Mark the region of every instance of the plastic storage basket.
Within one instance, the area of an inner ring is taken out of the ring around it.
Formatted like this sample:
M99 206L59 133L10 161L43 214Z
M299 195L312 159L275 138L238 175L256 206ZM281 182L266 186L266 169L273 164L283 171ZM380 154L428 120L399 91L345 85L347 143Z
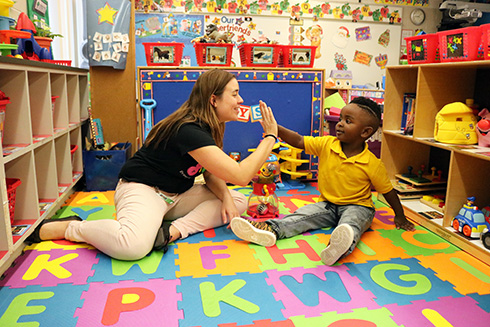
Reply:
M173 42L169 43L153 42L147 43L143 42L145 50L146 59L147 65L152 66L179 66L181 62L183 51L184 45L183 43Z
M315 46L291 45L281 45L281 53L278 66L281 67L300 67L309 68L313 67L314 63L315 55L317 47Z
M21 184L21 180L16 178L6 178L7 191L9 207L9 211L11 224L12 225L14 221L15 206L16 196L16 191L17 187Z
M280 45L262 44L256 44L246 43L238 46L240 57L242 67L277 67L280 53Z
M196 42L194 44L197 62L199 66L231 66L232 53L234 44L230 43L204 43Z
M424 34L405 38L406 42L407 50L407 59L409 64L433 63L440 61L438 54L439 35L435 34Z
M482 34L482 42L481 40L483 51L483 59L486 60L490 60L490 24L485 24L480 26Z
M481 55L479 58L479 49L481 42L481 29L478 25L464 28L438 32L439 38L440 58L442 62L469 61L481 59Z

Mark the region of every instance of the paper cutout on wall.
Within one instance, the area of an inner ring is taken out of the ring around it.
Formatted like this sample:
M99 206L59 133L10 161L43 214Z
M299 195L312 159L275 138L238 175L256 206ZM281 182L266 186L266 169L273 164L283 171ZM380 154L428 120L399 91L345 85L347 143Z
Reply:
M335 57L334 59L337 70L347 70L348 68L347 66L345 57L341 54L337 53L335 53Z
M385 69L388 59L386 54L380 54L379 56L375 57L375 59L376 65L382 69Z
M372 39L371 38L371 34L369 25L364 27L358 28L355 29L356 40L359 41L364 41Z
M344 70L332 70L330 74L330 78L333 80L334 84L334 88L350 89L352 84L352 77L353 79L352 71Z
M356 50L353 61L355 62L369 66L373 56L361 51Z
M378 40L378 43L383 46L386 47L388 47L390 40L390 30L388 29L386 29L380 36Z
M306 31L306 36L309 41L310 39L310 42L312 46L316 46L315 58L317 59L321 57L321 40L323 36L323 29L317 24L310 26Z
M349 37L350 37L349 30L344 26L340 26L338 29L336 34L332 37L332 41L333 45L339 48L344 48L347 46Z
M125 69L128 50L129 50L129 27L131 11L131 2L122 0L94 0L85 2L86 10L86 22L88 38L87 58L88 56L90 66L111 66L116 69Z

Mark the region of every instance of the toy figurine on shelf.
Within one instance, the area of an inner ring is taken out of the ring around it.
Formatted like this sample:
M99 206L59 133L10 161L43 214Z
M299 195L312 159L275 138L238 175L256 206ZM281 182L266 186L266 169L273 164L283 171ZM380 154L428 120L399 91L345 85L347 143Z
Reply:
M194 38L191 42L194 43L194 42L205 43L231 43L231 40L229 36L228 32L220 32L215 24L210 24L206 26L205 35L201 37Z
M467 202L463 205L458 214L452 221L452 225L454 229L469 238L479 238L482 232L490 227L490 219L489 215L490 211L490 207L486 207L481 210L474 204L476 198L471 196L467 198Z
M249 197L248 204L247 214L254 218L274 218L279 216L278 199L277 195L275 193L276 187L276 183L279 179L280 172L279 171L279 163L277 157L272 153L257 174L252 180L252 184L253 190Z

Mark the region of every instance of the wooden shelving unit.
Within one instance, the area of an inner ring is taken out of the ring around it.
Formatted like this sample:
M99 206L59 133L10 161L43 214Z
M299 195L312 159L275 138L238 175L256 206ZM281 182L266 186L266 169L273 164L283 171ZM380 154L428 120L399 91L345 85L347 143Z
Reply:
M82 151L82 125L88 119L89 89L88 70L14 58L0 57L0 88L10 99L10 103L6 105L3 135L3 145L0 145L3 155L0 159L0 198L4 207L0 214L0 275L4 272L24 248L24 240L43 219L51 217L55 212L73 192L73 188L83 174ZM6 178L20 179L21 183L15 190L15 198L7 192ZM12 226L30 225L21 236L12 236ZM9 205L15 199L15 210L11 224ZM57 97L53 105L52 96Z
M490 193L487 188L490 183L490 156L471 152L462 148L434 141L434 130L436 113L446 104L459 101L464 103L466 98L472 98L483 107L490 105L490 86L488 82L490 75L490 61L476 61L472 62L444 63L386 67L386 85L381 158L385 164L390 178L394 180L396 174L406 172L408 166L417 167L424 165L428 167L435 166L444 170L447 178L447 187L445 195L445 206L442 219L430 219L421 214L424 209L419 200L402 201L407 216L455 245L485 262L490 261L490 251L484 248L479 239L468 239L455 231L451 226L452 219L456 216L468 196L476 196L476 204L480 207L490 204ZM404 93L416 93L415 120L413 136L402 135L400 131Z

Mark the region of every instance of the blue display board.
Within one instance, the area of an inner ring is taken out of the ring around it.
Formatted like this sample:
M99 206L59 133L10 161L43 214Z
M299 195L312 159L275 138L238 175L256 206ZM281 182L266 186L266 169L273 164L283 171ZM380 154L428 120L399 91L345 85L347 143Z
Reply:
M322 129L323 90L324 70L316 69L290 69L272 68L265 70L245 68L229 68L228 71L236 75L240 88L240 94L244 100L243 105L250 106L257 105L260 99L264 101L272 108L278 123L303 135L319 136ZM153 122L156 123L164 118L181 106L188 98L194 84L198 77L209 68L202 67L196 68L173 68L155 67L138 67L139 93L139 99L154 99L157 104L153 111ZM241 152L242 159L249 155L249 150L255 148L262 138L263 130L259 122L240 122L227 122L224 143L224 151L228 153L233 152ZM311 162L304 169L311 171L315 180L317 176L317 159L304 155ZM141 122L143 123L145 118L142 110ZM142 124L139 130L143 130Z

